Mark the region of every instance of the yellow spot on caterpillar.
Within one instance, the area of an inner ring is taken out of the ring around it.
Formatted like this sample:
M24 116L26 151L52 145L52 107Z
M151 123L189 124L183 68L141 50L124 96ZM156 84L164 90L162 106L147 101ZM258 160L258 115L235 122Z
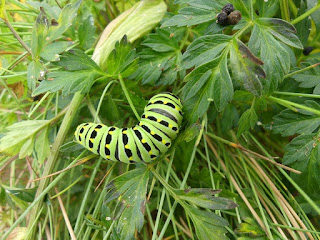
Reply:
M164 140L162 140L162 143L165 144L167 142Z
M152 155L152 151L150 149L149 154Z
M127 130L125 130L121 132L124 134L127 134Z
M150 133L153 135L155 135L155 132L151 131Z
M173 125L171 124L169 124L169 128L173 128Z
M80 132L79 136L82 137L82 134Z
M161 119L157 119L157 122L161 122Z
M144 125L140 122L139 125L140 126Z
M129 159L129 160L133 160L133 159L132 155Z
M110 144L106 144L105 147L110 148Z
M145 115L145 118L148 118L148 115Z
M165 101L162 103L166 104L169 102Z
M144 139L141 140L142 143L146 143L146 140Z
M106 155L106 158L110 160L110 155Z
M179 111L181 109L177 106L175 106L175 109Z
M126 146L125 144L125 148L128 149L131 147L127 144Z
M156 101L151 101L152 104L156 103L154 102Z
M113 133L113 131L109 131L108 134L112 135Z
M98 128L93 129L98 132L99 131L101 130Z
M92 138L90 138L90 142L92 142L93 144L94 139Z

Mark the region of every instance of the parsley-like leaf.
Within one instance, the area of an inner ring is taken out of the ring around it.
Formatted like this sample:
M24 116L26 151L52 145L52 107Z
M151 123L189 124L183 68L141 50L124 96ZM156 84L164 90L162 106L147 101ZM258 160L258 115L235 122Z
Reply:
M134 239L135 230L139 231L142 229L144 222L144 217L146 198L147 185L149 178L149 170L145 167L141 165L140 167L130 171L116 178L111 182L107 185L108 192L106 196L106 203L118 198L120 210L116 208L112 217L115 219L119 217L116 228L114 230L119 234L120 238L125 240Z
M264 86L266 92L272 92L277 89L278 85L283 79L284 75L288 73L290 69L290 55L289 53L290 49L285 47L284 44L297 48L303 48L298 38L295 34L296 30L291 24L283 20L278 19L262 18L258 18L255 22L252 34L249 43L250 48L264 63L263 67L266 72L266 82Z
M320 94L320 68L319 61L318 60L307 62L304 63L301 63L302 68L305 68L310 66L314 64L318 64L319 65L307 70L302 73L294 75L293 77L297 82L301 82L300 83L299 87L304 88L314 88L313 90L313 94Z
M262 91L262 86L261 82L259 78L265 78L266 74L262 68L263 62L254 56L247 46L238 39L234 39L232 46L230 49L230 65L233 75L233 79L235 80L247 90L256 95L260 95Z
M185 109L186 109L186 117L192 122L203 115L208 108L212 100L218 111L222 111L227 104L233 98L234 88L227 65L229 52L230 52L230 65L233 75L233 79L246 89L256 95L261 94L262 85L258 77L265 77L265 73L259 65L263 64L259 59L255 57L247 47L239 40L230 36L220 34L210 35L197 38L187 49L183 56L183 63L185 68L190 68L194 66L195 68L191 73L187 75L185 79L188 83L184 87L182 91Z
M85 53L79 50L73 50L66 53L61 56L61 60L56 63L56 65L60 66L61 70L49 73L47 76L47 80L42 81L38 87L33 93L33 95L37 95L49 91L53 92L61 90L64 95L77 92L78 91L82 91L82 93L87 93L90 89L95 79L103 74L100 69L92 59L88 57Z
M141 44L147 46L147 48L143 48L139 54L138 53L140 60L139 67L136 73L131 76L131 77L139 80L142 79L142 84L161 85L165 85L172 84L176 79L180 70L181 72L180 66L181 58L182 58L179 45L174 35L170 37L171 33L164 29L157 29L156 33L150 34L146 40Z
M186 26L190 26L210 21L216 18L216 15L220 12L222 8L227 2L223 1L219 2L218 1L206 0L191 0L188 2L188 6L183 8L179 10L179 14L175 15L171 18L162 24L162 27L179 26L177 27Z
M286 109L274 117L274 122L273 129L276 133L280 133L284 136L289 136L297 133L300 134L309 134L311 133L320 126L320 116L307 111L293 112L292 110ZM314 101L309 100L305 102L306 106L320 111L320 105Z
M127 38L125 34L120 42L116 42L115 47L108 57L106 64L107 66L107 73L113 78L117 79L119 73L123 78L127 77L132 74L135 70L138 62L138 57L137 59L135 49L131 50L131 45L127 40Z

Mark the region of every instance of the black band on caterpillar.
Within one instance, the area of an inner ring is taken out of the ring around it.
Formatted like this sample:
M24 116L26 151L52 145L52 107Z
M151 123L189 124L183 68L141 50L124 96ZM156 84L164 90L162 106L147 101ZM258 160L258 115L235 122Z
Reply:
M170 93L162 93L156 95L150 99L147 105L139 123L135 126L131 128L124 128L120 129L116 127L109 127L102 124L88 123L84 123L78 126L75 132L76 141L83 146L94 153L99 155L108 160L117 161L121 161L126 163L135 162L150 162L154 160L161 154L167 152L172 142L177 136L182 119L182 105L180 99L176 96Z

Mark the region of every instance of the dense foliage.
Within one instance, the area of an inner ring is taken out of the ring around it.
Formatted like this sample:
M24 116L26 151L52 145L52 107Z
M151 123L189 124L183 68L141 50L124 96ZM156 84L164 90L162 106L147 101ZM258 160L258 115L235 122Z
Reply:
M201 239L319 239L320 193L320 46L320 3L315 0L247 0L185 0L165 1L161 0L53 1L36 1L0 0L0 80L2 85L0 89L0 182L0 236L4 239ZM96 155L92 155L73 140L75 128L83 122L95 122L118 127L132 127L138 122L149 99L160 92L170 92L179 96L183 105L183 121L178 135L168 152L150 163L129 164L107 161Z

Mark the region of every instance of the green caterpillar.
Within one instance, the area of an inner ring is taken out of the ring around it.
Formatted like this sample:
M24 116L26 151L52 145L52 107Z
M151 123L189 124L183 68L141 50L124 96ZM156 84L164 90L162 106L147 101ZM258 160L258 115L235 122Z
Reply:
M140 121L137 125L131 128L125 128L109 127L102 124L88 123L84 123L78 126L75 132L76 141L83 146L94 153L99 155L108 160L117 161L121 161L126 163L139 162L150 162L154 160L161 154L167 152L172 142L177 136L182 119L182 105L180 99L176 96L170 93L162 93L156 95L151 98L145 108Z

